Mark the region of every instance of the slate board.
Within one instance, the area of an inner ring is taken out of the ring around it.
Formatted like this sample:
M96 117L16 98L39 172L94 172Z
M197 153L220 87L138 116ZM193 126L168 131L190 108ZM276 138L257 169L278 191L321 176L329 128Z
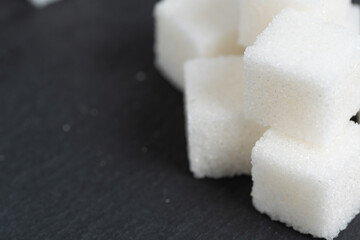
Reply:
M250 197L251 177L219 180L195 180L189 172L187 161L182 95L171 87L153 66L153 30L152 7L156 0L65 0L38 12L23 0L0 0L0 239L56 239L161 239L183 240L196 239L251 239L255 240L276 239L312 239L306 235L302 235L256 212L252 206ZM347 230L341 233L339 239L360 239L360 217L350 224Z

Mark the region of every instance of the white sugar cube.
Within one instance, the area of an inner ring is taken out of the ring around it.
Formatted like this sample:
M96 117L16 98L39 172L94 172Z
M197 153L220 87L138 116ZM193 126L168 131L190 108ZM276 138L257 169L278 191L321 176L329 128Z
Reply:
M214 57L229 54L242 54L244 49L237 44L238 16L238 0L163 0L158 3L155 8L155 22L156 28L155 41L156 64L163 73L178 89L182 90L184 86L183 68L186 60L199 57Z
M249 174L251 169L251 151L256 142L264 133L265 129L254 122L245 120L243 112L243 57L222 57L211 59L198 59L187 62L185 66L185 78L186 80L185 97L187 116L188 143L189 149L190 167L195 176L199 178L206 177L218 178L244 174Z
M40 8L44 7L48 5L56 2L60 0L29 0L29 2L33 4L35 7Z
M280 221L303 233L308 233L316 237L331 239L337 236L358 213L360 209L360 179L359 175L360 169L360 126L350 122L334 141L330 147L322 150L287 137L272 130L267 131L254 147L252 154L252 169L253 187L252 194L254 206L261 212L270 216L273 220Z
M265 29L275 16L279 14L284 8L291 8L307 12L324 20L336 23L342 23L347 10L350 4L350 0L240 0L239 27L239 43L244 46L251 46L255 41L257 36Z
M269 126L287 135L321 146L327 146L345 126L352 116L356 114L360 106L360 36L338 25L325 23L305 13L287 9L277 16L270 25L258 38L254 45L246 49L244 60L245 68L245 99L244 106L247 117L265 126Z

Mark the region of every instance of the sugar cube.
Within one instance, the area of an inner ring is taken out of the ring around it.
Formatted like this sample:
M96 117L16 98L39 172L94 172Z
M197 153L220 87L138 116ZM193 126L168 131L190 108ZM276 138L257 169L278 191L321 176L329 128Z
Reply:
M291 8L307 12L322 19L336 23L342 23L345 15L350 4L350 0L240 0L239 27L239 43L244 46L251 46L255 41L257 36L265 29L275 16L279 14L284 8Z
M280 221L303 233L308 233L316 237L331 239L337 236L358 213L360 209L360 180L359 176L360 166L360 126L350 121L343 130L332 143L330 147L325 149L312 146L298 141L272 130L268 130L256 144L252 153L252 171L253 185L252 194L254 206L262 213L269 215L273 220Z
M229 54L243 54L244 49L237 44L238 16L238 0L163 0L158 3L155 8L155 22L156 28L155 41L156 64L163 73L178 89L182 90L184 86L183 66L186 60L199 57L214 57Z
M224 57L209 59L198 59L188 61L185 66L185 99L187 115L187 124L190 167L195 176L199 178L208 177L217 178L245 174L249 174L251 169L251 151L256 142L264 133L265 129L254 122L245 119L243 111L243 57L228 56Z
M246 49L244 60L245 82L244 107L246 116L265 126L270 126L274 129L293 137L321 146L326 146L340 133L350 119L360 109L360 36L338 25L325 23L303 12L287 9L277 16L269 26L258 38L254 45Z
M34 6L38 8L42 8L52 3L54 3L60 0L30 0L28 1L34 5Z

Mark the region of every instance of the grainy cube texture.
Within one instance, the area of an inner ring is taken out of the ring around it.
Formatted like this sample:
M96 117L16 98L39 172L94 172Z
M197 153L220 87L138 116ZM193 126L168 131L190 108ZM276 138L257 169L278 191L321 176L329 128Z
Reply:
M325 23L305 13L288 9L279 14L264 32L258 38L254 45L246 49L244 60L245 68L245 113L249 119L252 119L265 126L269 126L287 135L324 147L328 144L340 133L352 116L356 114L360 107L360 36L338 25Z
M59 1L61 0L30 0L28 1L34 5L34 6L38 8L42 8L52 3L54 3Z
M245 174L249 174L251 169L251 151L256 142L264 133L265 129L254 122L246 120L243 113L243 57L222 57L211 59L198 59L187 62L185 69L186 86L185 91L185 96L187 116L187 124L190 167L195 176L199 178L208 177L217 178Z
M240 0L239 27L239 43L244 46L251 46L255 41L257 36L265 29L275 16L279 14L284 8L291 8L304 11L309 13L324 20L336 23L342 23L345 16L350 5L351 0Z
M244 49L237 44L238 16L238 0L163 0L158 3L155 8L156 31L155 42L156 63L158 67L163 73L178 89L182 90L184 86L183 68L186 60L199 57L213 57L230 54L243 54Z
M272 130L267 131L254 147L252 154L252 169L253 187L252 194L254 206L261 212L267 214L274 220L280 221L303 233L308 233L316 237L331 239L337 236L358 213L360 208L360 180L359 176L360 168L360 126L350 121L343 131L332 144L329 148L321 150L289 138Z

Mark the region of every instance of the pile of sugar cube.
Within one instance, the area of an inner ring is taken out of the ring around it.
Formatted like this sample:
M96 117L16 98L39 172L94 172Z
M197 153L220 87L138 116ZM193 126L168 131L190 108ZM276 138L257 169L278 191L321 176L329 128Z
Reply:
M334 239L360 211L360 126L349 119L360 110L360 8L349 0L162 0L155 5L155 43L156 65L172 84L184 93L187 122L187 132L191 172L198 178L220 178L251 173L253 182L252 197L254 206L259 212L267 214L271 219L282 222L300 232L327 239Z

